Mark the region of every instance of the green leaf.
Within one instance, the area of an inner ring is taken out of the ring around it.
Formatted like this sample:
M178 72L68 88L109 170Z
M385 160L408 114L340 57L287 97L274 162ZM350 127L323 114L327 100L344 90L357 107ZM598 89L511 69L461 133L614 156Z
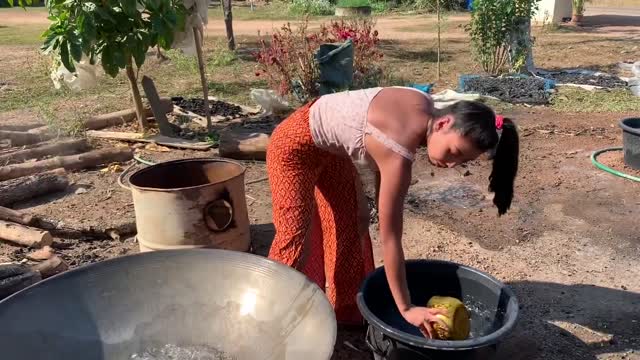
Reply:
M109 76L114 77L118 75L119 71L119 67L115 64L112 46L106 45L103 49L101 55L101 60L102 66L104 70Z
M69 41L69 46L70 54L73 59L75 62L79 62L82 58L82 47L80 43L78 42L73 41Z
M61 61L65 68L71 72L75 72L75 68L72 61L71 61L69 53L69 48L67 40L63 40L60 45L60 51Z
M117 24L116 20L111 16L108 11L101 7L96 7L95 9L95 13L101 18L104 20L106 20L114 24Z
M138 12L137 7L136 9L137 1L135 0L120 0L120 3L122 8L124 12L125 13L130 16L136 16Z
M58 40L58 35L50 29L48 30L42 35L46 37L45 38L43 45L41 47L41 51L42 51L46 54L50 52L56 44Z
M113 61L116 66L120 68L125 68L127 64L127 57L125 53L129 51L125 47L116 45L117 46L113 46L113 51L112 49L113 57Z
M140 46L140 43L139 45L131 49L136 65L138 68L142 66L144 64L145 60L147 47Z

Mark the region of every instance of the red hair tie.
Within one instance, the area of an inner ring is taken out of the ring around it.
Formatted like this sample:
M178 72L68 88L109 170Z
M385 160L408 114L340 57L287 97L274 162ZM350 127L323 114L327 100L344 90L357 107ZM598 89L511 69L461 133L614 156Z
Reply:
M504 122L504 117L500 115L496 115L495 118L495 123L496 129L501 130L503 126Z

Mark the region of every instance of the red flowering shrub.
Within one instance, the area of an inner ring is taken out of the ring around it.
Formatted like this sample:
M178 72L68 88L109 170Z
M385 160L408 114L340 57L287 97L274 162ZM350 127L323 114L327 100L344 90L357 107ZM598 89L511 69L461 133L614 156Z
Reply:
M270 87L281 95L295 94L302 101L318 96L318 87L319 71L314 55L322 43L339 43L351 39L354 46L354 88L368 87L377 85L381 78L382 72L378 64L383 55L378 46L379 42L378 33L374 28L374 21L368 18L333 21L327 25L323 24L317 32L308 31L308 19L305 18L295 30L287 23L272 34L269 43L262 38L260 42L261 48L255 55L258 65L256 75L265 77Z

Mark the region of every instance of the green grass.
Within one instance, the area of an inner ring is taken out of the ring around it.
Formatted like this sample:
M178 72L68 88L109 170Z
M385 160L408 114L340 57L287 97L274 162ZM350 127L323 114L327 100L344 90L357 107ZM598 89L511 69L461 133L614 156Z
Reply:
M253 11L249 6L240 6L234 5L233 10L233 20L295 20L300 18L300 14L290 11L289 4L282 1L274 1L267 5L256 7L255 6ZM222 21L223 17L223 12L220 6L209 9L209 21ZM309 14L311 18L318 18L323 16L314 15L314 14Z
M20 25L4 26L0 25L0 45L9 45L13 46L20 45L40 45L42 42L41 34L47 29L47 25L43 24L35 24L31 25ZM5 15L0 11L0 17Z
M590 91L578 88L566 87L559 87L557 93L553 95L551 101L553 110L560 112L640 112L640 97L636 97L627 89L602 90Z
M336 7L351 8L362 7L371 6L371 4L369 0L339 0L337 3Z

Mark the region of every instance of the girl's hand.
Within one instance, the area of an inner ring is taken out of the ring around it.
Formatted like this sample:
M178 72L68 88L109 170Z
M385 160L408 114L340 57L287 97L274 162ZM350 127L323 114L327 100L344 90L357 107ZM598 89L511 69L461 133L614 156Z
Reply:
M442 309L437 309L422 307L410 306L407 310L403 311L402 315L407 322L419 328L423 335L428 338L433 339L434 330L432 324L437 323L446 329L448 328L444 322L435 315L446 315L446 310Z

